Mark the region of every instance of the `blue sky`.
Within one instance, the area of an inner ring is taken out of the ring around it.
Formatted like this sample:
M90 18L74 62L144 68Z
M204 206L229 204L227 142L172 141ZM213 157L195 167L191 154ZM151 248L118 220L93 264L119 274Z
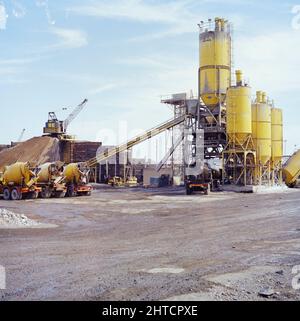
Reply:
M294 145L300 146L298 130L300 99L300 28L298 24L297 14L300 1L198 0L161 1L155 0L117 0L113 1L41 0L0 0L0 67L1 109L0 143L7 143L18 138L22 128L26 128L25 138L40 135L48 112L54 110L62 120L71 110L62 112L61 107L75 106L85 98L90 99L87 107L69 127L69 133L76 133L78 139L100 140L107 144L115 144L142 129L147 129L170 118L172 114L169 108L159 103L161 96L179 92L197 91L198 45L198 21L219 16L229 19L234 25L234 61L236 68L242 69L253 90L253 96L256 90L263 89L284 111L284 130L288 154L294 150ZM137 156L143 156L141 149Z

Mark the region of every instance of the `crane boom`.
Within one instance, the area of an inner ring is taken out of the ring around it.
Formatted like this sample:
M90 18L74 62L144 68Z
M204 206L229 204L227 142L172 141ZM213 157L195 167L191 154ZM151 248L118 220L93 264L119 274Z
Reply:
M123 144L117 146L113 148L99 154L95 157L87 161L86 164L88 167L92 167L101 162L117 154L129 149L134 146L151 138L181 123L185 120L186 115L184 115L177 118L169 120L164 123L157 126L137 136Z
M69 125L77 116L82 110L88 101L88 99L84 99L72 112L65 120L63 124L64 130L65 133Z
M23 128L19 137L18 138L17 142L21 142L22 139L24 135L26 129L24 128Z

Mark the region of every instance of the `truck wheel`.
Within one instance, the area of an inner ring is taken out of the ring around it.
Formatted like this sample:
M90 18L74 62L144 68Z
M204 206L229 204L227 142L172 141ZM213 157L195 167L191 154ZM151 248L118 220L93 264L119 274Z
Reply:
M8 188L5 188L3 192L3 199L6 200L10 200L10 192Z
M191 195L192 193L192 189L191 188L187 186L186 189L186 195Z
M19 192L18 189L14 188L11 192L11 199L14 200L18 200L22 199L22 193Z
M75 197L76 195L76 194L75 190L74 185L70 185L69 187L68 185L67 192L66 196L69 197Z
M60 192L55 192L55 198L64 198L66 196L66 192L62 191L58 191Z
M30 199L37 199L39 194L37 191L32 191L34 192L30 192L28 196L29 196Z
M51 194L51 190L47 187L43 187L41 193L40 192L41 198L50 198L52 193Z

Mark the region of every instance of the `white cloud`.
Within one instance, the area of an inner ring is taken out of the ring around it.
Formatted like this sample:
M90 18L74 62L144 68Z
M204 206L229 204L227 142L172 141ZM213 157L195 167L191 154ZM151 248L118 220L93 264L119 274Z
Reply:
M20 77L27 69L27 65L36 60L37 59L29 58L16 58L12 59L0 59L0 76L5 76L1 78L1 83L17 83L24 82ZM10 78L7 77L9 76Z
M105 84L107 85L103 85L90 90L89 93L89 94L94 95L99 94L103 92L111 90L117 87L117 84Z
M170 3L148 4L143 1L139 0L124 0L108 1L106 0L101 2L84 5L76 7L70 8L69 11L82 15L93 16L105 18L117 18L122 19L135 20L143 22L152 22L173 23L177 20L180 9L182 9L185 2L179 1Z
M165 25L165 30L149 35L149 37L156 38L164 37L170 35L181 34L189 32L196 32L196 24L200 19L199 15L195 14L191 8L189 7L198 2L194 0L187 0L153 3L155 2L148 3L142 0L122 0L110 1L106 0L97 3L93 2L83 5L69 8L68 12L74 13L80 15L98 17L104 19L115 19L136 21L142 23L159 23ZM206 15L202 10L201 17ZM134 40L139 40L139 38L135 38Z
M55 25L56 21L53 19L50 11L49 8L48 0L36 0L36 5L39 7L44 8L46 16L47 16L48 23L52 25Z
M24 6L19 2L15 0L11 0L13 7L12 11L13 15L17 18L23 18L26 14L26 10Z
M0 3L0 30L5 30L6 28L7 20L8 16L6 12L5 6L4 5Z
M70 29L57 28L53 28L51 31L54 35L58 36L60 40L55 44L51 46L50 47L50 48L55 49L67 49L78 48L86 46L88 43L87 36L84 32L80 30Z
M244 69L246 78L250 77L250 83L257 88L265 89L274 93L295 90L300 90L300 63L299 59L300 53L300 31L287 30L285 31L267 33L252 37L244 37L240 38L235 41L235 62L240 63L236 67Z

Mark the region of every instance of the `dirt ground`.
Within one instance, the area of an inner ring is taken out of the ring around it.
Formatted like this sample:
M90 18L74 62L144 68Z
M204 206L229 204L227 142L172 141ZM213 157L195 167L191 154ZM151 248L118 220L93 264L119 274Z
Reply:
M6 290L0 290L0 300L300 300L300 291L292 288L292 268L300 263L300 190L291 190L282 193L266 194L213 193L208 196L198 195L186 196L183 189L110 189L96 189L91 197L6 202L0 199L0 206L16 213L21 213L41 223L51 224L52 228L0 229L0 264L6 268ZM267 288L271 294L267 299L257 293Z

